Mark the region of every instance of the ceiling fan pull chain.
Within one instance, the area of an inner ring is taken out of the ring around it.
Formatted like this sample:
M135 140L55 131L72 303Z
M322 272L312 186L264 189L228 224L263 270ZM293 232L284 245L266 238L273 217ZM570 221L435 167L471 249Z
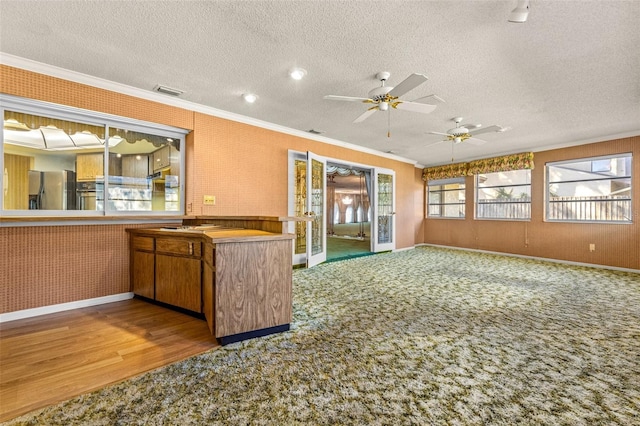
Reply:
M390 138L390 119L391 109L389 109L388 112L388 130L387 137Z

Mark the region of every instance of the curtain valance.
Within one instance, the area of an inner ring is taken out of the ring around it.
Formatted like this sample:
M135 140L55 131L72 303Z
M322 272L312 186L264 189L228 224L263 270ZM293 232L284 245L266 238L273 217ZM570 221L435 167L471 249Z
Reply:
M423 169L423 180L426 181L430 180L451 178L460 177L466 176L467 173L468 163L454 163L456 164L451 164L427 168Z
M453 178L466 176L470 176L483 173L489 173L525 169L534 169L534 154L531 152L522 153L476 160L466 163L458 163L427 168L424 169L422 177L424 181L439 179Z
M491 173L534 168L534 155L531 151L530 152L522 153L472 161L468 163L468 176L485 173Z
M326 174L330 176L336 176L334 175L345 176L354 175L359 176L363 174L363 172L361 171L349 168L345 168L336 166L332 166L328 165L326 168Z

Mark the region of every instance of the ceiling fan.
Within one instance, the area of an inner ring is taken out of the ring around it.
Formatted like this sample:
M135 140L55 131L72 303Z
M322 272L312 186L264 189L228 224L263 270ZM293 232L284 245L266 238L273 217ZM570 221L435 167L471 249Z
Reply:
M467 124L461 125L463 118L461 117L456 117L451 120L456 123L456 127L448 130L446 133L432 131L428 133L444 136L446 136L446 139L432 144L433 145L444 142L452 141L455 145L464 142L475 145L481 145L487 142L483 140L476 138L475 135L492 132L497 132L501 133L510 129L496 125L483 127L479 124Z
M324 96L324 99L332 100L358 102L373 104L371 107L353 121L353 123L360 123L377 111L388 111L390 106L395 109L404 110L428 114L436 108L436 105L399 100L399 97L405 94L423 83L428 79L425 75L416 73L412 74L395 87L384 85L390 76L390 72L379 72L375 77L381 81L381 86L370 91L367 98L330 95ZM419 99L432 98L440 102L445 101L435 95L430 95Z

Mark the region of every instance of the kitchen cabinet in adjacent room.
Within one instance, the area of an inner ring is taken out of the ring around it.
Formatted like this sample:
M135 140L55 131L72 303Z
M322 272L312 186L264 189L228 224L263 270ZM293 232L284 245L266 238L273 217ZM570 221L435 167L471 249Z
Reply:
M102 153L92 153L88 154L78 154L76 158L76 181L95 181L98 176L103 178L104 174L104 157Z
M78 154L76 157L76 181L96 181L97 179L104 178L104 155L101 153L89 153L85 154ZM121 175L122 171L121 161L116 154L109 154L109 174L113 176L117 176Z
M122 165L122 176L130 177L135 178L145 178L149 175L148 162L148 156L144 155L125 155L121 157Z
M153 170L157 171L171 166L171 151L172 147L170 145L166 145L161 148L153 152L152 156L153 158Z

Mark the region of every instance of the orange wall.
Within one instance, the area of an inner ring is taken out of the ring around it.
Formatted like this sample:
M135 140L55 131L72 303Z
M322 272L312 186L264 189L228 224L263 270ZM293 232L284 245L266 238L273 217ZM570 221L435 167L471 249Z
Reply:
M393 169L396 173L397 224L413 224L422 222L422 214L416 214L415 202L422 204L422 198L416 198L416 169L413 165L302 138L202 114L196 112L194 123L194 149L192 161L193 181L188 183L187 204L192 204L192 213L198 215L257 215L286 216L288 203L288 149L304 152L311 151L320 155L350 162ZM415 243L415 230L413 226L397 226L397 248L412 247ZM203 204L203 195L215 195L217 204L211 206Z
M640 204L640 136L547 151L536 152L534 158L535 168L532 172L532 216L530 221L512 221L474 220L474 177L466 177L466 218L462 220L458 219L424 219L424 241L427 243L508 253L633 269L640 269L640 217L638 205ZM545 164L549 162L629 152L633 153L633 212L634 222L630 224L596 224L545 222L543 218L545 208L544 201L544 182ZM596 250L590 253L589 248L590 243L596 244Z
M396 173L397 228L397 248L406 248L414 245L422 223L421 181L416 179L420 172L413 165L207 115L59 79L11 67L0 65L0 92L50 102L194 130L186 136L186 190L187 214L202 215L240 215L287 216L288 149L303 151L309 150L321 155L350 162L393 169ZM124 229L135 225L105 224L88 226L49 226L0 228L0 245L4 253L0 256L0 313L69 302L121 293L129 291L127 238ZM216 196L216 206L203 206L204 194Z

